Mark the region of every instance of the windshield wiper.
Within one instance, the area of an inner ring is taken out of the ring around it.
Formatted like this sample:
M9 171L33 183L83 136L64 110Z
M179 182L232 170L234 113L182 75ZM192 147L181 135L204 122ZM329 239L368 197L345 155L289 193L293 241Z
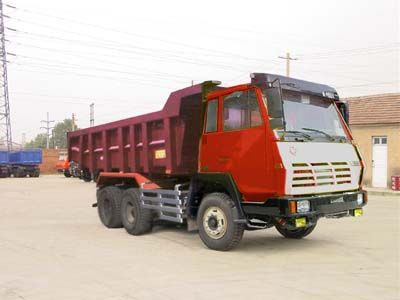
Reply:
M299 131L289 130L291 131L284 131L284 134L287 133L299 134L304 137L308 139L308 140L312 140L312 137L309 135L303 132Z
M309 128L301 128L304 130L315 132L320 133L324 135L334 141L336 139L333 136L323 131L317 129Z

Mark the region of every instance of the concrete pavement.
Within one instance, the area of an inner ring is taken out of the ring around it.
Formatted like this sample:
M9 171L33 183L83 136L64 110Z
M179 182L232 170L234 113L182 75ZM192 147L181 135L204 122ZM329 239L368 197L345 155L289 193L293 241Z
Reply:
M10 178L0 180L0 300L28 299L47 300L61 299L106 300L139 299L332 299L399 299L399 197L371 196L362 218L322 219L313 233L303 240L288 240L283 238L273 229L261 231L247 232L238 248L230 252L217 252L206 249L197 234L175 226L155 227L152 233L138 237L130 236L122 229L107 229L100 224L96 209L90 207L95 201L95 184L56 176L47 176L39 178Z

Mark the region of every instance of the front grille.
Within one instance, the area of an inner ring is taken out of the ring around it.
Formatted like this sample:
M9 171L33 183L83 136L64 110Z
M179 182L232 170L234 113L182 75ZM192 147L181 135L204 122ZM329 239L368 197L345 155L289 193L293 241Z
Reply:
M293 170L292 179L292 187L307 187L314 186L335 185L346 184L351 183L351 171L348 162L317 162L313 163L292 163Z

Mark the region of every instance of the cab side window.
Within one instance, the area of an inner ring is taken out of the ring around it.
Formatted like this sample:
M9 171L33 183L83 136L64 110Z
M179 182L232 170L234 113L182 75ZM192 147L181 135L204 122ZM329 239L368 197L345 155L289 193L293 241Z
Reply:
M262 125L262 120L260 111L257 99L255 90L253 89L251 90L234 92L224 97L223 102L224 123L223 127L225 131L235 130L248 128L255 127Z
M217 131L217 117L218 105L218 101L219 100L216 99L208 101L207 107L206 122L205 131L206 133L213 132Z

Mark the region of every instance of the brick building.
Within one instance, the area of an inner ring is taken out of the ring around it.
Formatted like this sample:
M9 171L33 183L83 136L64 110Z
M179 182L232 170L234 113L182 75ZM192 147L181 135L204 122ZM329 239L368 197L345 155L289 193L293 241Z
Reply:
M396 175L400 175L400 94L395 93L383 94L348 98L347 101L349 105L349 121L353 136L360 149L367 168L364 182L367 186L380 187L390 187L391 176Z
M64 149L43 149L42 152L42 164L40 165L40 169L42 174L53 174L57 173L57 171L56 164L60 161L62 161L66 159L67 151Z

